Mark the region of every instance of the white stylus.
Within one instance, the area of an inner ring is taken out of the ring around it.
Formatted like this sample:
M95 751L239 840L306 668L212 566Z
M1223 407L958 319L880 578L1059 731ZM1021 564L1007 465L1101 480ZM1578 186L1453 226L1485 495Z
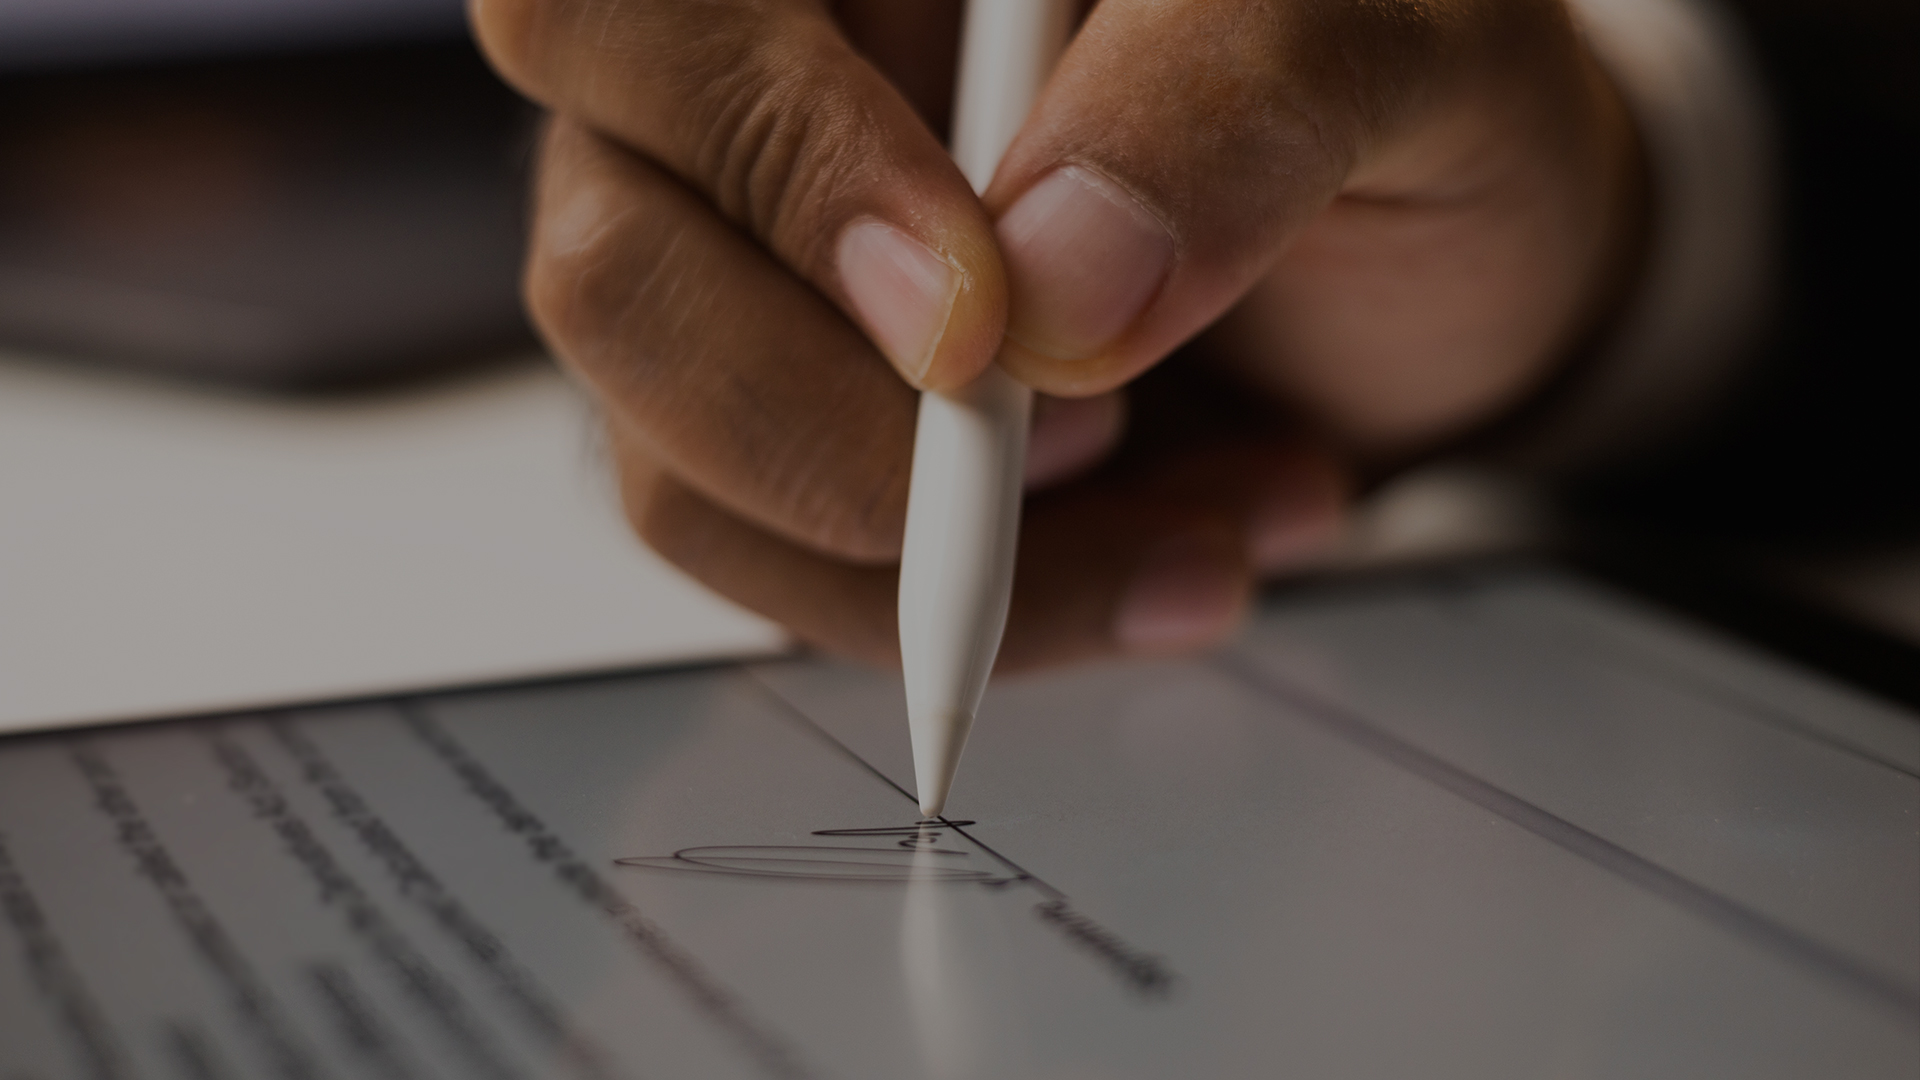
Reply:
M923 816L940 816L1004 632L1015 564L1031 392L993 365L974 382L952 393L923 392L918 416L899 589L899 631L917 790ZM961 47L951 146L957 163L976 191L983 192L1037 97L1067 39L1073 0L968 0Z

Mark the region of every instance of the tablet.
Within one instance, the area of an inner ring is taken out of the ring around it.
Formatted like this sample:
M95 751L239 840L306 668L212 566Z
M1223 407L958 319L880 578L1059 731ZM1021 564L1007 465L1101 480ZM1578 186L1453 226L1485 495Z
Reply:
M898 676L807 658L620 674L27 736L0 741L0 1078L747 1078L1582 1077L1902 1078L1920 1075L1920 721L1915 712L1562 567L1508 562L1296 589L1270 597L1234 644L1194 660L1093 666L997 682L987 697L946 819L918 822Z

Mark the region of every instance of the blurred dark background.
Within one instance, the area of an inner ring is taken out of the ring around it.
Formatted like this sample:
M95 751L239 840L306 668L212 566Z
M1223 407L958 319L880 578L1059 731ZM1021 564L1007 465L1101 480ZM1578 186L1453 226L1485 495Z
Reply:
M532 341L516 299L532 110L495 79L468 42L459 0L10 0L0 7L0 346L261 388L322 390L402 379L521 350Z
M1920 4L1912 0L1727 0L1757 54L1777 124L1785 193L1783 281L1767 345L1721 415L1703 423L1684 447L1631 473L1601 478L1580 494L1589 512L1708 542L1756 541L1790 549L1897 542L1920 537L1920 347L1913 330L1920 265Z
M313 391L380 384L513 353L532 343L516 295L534 111L493 79L466 39L460 0L8 0L0 6L0 347L268 389ZM1687 537L1801 544L1914 536L1920 524L1920 355L1912 329L1920 224L1920 4L1910 0L1727 0L1758 56L1780 127L1786 193L1786 280L1767 347L1719 416L1703 421L1684 447L1630 473L1590 478L1571 500L1579 516Z

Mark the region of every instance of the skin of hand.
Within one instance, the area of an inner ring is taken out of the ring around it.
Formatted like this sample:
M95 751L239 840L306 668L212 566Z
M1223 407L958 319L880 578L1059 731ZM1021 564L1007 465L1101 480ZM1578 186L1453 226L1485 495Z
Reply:
M1104 655L1177 652L1215 642L1233 629L1259 576L1302 563L1335 537L1356 475L1461 437L1525 401L1607 313L1631 271L1641 223L1642 164L1630 121L1560 0L1103 0L1093 5L984 197L976 197L942 148L961 9L946 0L471 0L475 34L500 73L553 113L542 149L525 291L535 320L555 352L601 401L629 518L645 542L700 581L830 651L897 664L895 596L918 388L956 388L994 362L1040 391L1015 594L1000 663L1008 669ZM1162 377L1184 365L1209 372L1214 397L1196 399Z

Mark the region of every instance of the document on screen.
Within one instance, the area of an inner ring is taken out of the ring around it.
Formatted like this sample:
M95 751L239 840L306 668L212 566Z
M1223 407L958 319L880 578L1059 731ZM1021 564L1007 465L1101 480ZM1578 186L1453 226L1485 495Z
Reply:
M1920 728L1915 716L1566 573L1522 566L1299 591L1270 602L1233 646L1194 661L1102 666L999 682L989 694L946 819L917 821L898 677L809 658L723 665L16 737L0 742L0 1076L403 1078L1400 1076L1441 1077L1913 1077L1920 1062Z

